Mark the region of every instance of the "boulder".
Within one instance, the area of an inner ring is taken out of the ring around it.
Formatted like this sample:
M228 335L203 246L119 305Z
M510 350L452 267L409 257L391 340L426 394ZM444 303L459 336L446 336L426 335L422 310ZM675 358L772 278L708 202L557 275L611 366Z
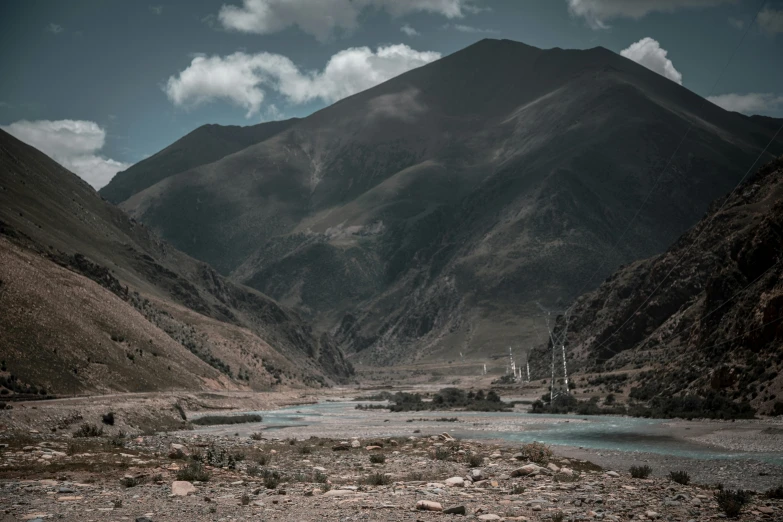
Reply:
M475 482L478 481L482 480L485 478L482 470L477 468L474 468L469 471L468 475L471 480Z
M189 494L196 492L196 488L191 482L187 481L174 481L171 486L172 494L175 496L186 496Z

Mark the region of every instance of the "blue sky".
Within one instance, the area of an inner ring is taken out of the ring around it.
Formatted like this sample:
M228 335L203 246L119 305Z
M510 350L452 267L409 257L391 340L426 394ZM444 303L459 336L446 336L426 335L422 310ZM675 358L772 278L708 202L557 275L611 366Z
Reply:
M539 47L584 48L603 46L636 60L705 97L713 94L716 102L732 110L783 117L783 0L502 0L204 0L139 2L6 0L0 3L0 65L4 73L0 88L0 127L45 151L98 188L107 182L113 173L152 154L204 123L244 125L308 114L343 97L488 37L512 39ZM710 89L747 30L743 42L713 93Z

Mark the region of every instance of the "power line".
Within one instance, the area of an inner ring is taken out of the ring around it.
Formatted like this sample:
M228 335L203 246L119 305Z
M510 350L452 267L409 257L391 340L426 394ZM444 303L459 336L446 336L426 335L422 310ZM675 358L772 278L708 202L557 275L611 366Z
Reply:
M637 312L643 308L667 280L680 263L696 244L696 241L712 221L723 209L730 200L732 196L741 185L748 175L753 169L760 158L774 141L783 128L783 123L781 125L768 143L754 161L750 167L731 192L724 200L719 208L708 219L700 228L690 244L677 260L661 281L648 296L611 335L604 340L595 350L599 350L602 347L631 321ZM620 352L612 351L615 354Z
M694 125L694 119L692 118L684 134L681 139L640 206L634 215L628 223L618 239L610 249L610 252L615 251L647 203L682 146ZM708 93L707 98L711 96L740 47L744 41L751 28L755 23L767 0L762 0L753 18L746 28L737 44L734 48ZM589 277L575 295L579 297L592 280L602 269L608 260L608 256L604 256L604 259L599 266ZM569 308L574 306L576 299Z

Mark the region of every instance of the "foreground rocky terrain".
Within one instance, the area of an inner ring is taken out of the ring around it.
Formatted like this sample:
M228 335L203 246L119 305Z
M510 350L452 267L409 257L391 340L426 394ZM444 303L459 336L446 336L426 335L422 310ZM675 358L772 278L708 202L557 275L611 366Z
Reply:
M198 521L240 519L293 520L442 520L461 515L473 520L711 520L722 516L714 497L715 485L682 485L667 479L632 479L626 470L604 470L588 462L547 455L545 447L512 447L457 441L447 434L375 439L330 440L317 438L280 440L260 432L251 438L182 434L155 435L130 438L73 438L34 434L5 441L0 456L0 497L3 501L0 520L183 520ZM741 520L779 520L783 515L783 501L754 495L743 511ZM194 466L194 458L205 463Z

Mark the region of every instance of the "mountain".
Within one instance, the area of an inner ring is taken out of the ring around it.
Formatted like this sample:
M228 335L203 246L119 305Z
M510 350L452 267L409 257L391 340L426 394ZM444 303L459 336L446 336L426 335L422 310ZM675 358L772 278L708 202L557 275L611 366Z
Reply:
M504 350L507 345L539 342L538 305L555 306L594 286L620 264L657 254L703 215L710 202L734 185L775 131L743 115L727 112L679 85L606 49L545 50L506 40L484 40L465 49L331 105L267 139L221 159L166 178L126 199L120 206L183 251L206 262L231 279L253 287L300 311L322 331L332 332L358 363L375 364L446 359L460 353L478 358Z
M39 151L0 130L0 305L4 311L0 316L0 385L16 390L41 389L57 393L178 389L248 388L265 389L276 384L318 386L345 379L352 370L329 335L315 333L297 314L257 291L227 280L206 264L181 253L102 198L90 186Z
M224 126L212 124L203 125L154 155L135 164L124 171L117 173L110 183L98 192L110 202L117 204L127 199L132 195L157 183L169 176L189 170L195 167L213 162L256 143L263 141L288 128L299 119L293 119L263 123L252 126Z
M746 400L761 413L783 414L783 271L783 161L783 156L762 168L728 196L718 199L704 217L662 254L624 267L613 274L596 290L580 297L573 306L567 345L571 370L628 372L632 397L644 400L690 394L704 397L711 391L734 401ZM540 346L531 358L540 375L546 375L548 347Z

